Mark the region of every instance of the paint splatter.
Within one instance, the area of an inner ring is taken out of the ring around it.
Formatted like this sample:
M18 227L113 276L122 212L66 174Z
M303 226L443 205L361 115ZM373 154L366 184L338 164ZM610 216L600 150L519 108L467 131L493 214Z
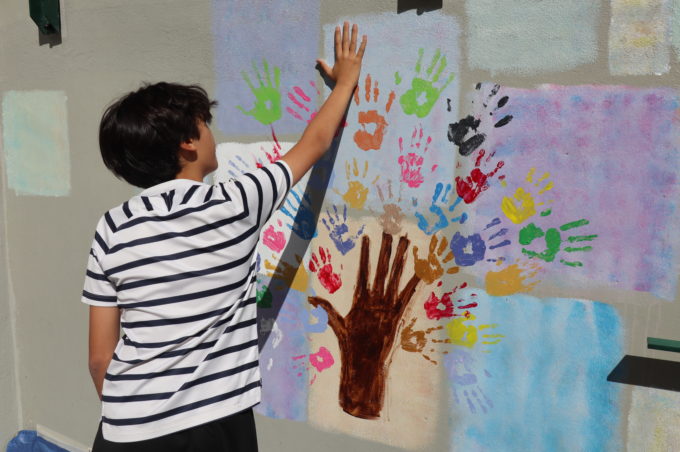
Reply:
M454 254L449 250L447 254L448 242L446 238L442 236L441 240L434 234L430 240L428 256L422 260L418 256L418 247L414 246L412 250L414 259L414 269L417 276L426 283L430 284L445 274L456 274L459 270L458 266L451 265L445 270L443 264L447 264L454 259Z
M480 168L483 159L485 164L488 164L494 156L495 152L490 153L488 157L484 160L485 153L485 149L480 149L475 162L475 166L471 171L469 175L464 178L457 176L455 180L456 182L456 191L459 197L463 199L465 203L469 204L475 201L482 192L486 191L489 187L488 181L504 166L504 161L497 162L496 167L487 173L483 172Z
M452 185L450 184L437 183L433 194L429 212L435 215L435 221L433 221L424 214L418 211L414 214L418 220L418 227L427 234L431 235L447 227L450 221L455 222L464 223L467 219L467 213L464 212L454 217L450 217L462 200L462 197L457 197L453 202L449 204L449 195L452 194ZM414 198L414 205L418 201Z
M269 164L277 161L281 158L282 154L282 146L278 140L275 132L273 126L271 128L271 133L273 141L271 153L264 149L264 146L261 146L261 150L265 155ZM264 166L264 163L258 160L257 165L258 168Z
M317 274L318 279L324 288L331 294L337 291L342 285L342 283L340 275L334 272L331 260L331 256L330 252L322 247L319 247L318 252L320 258L313 252L309 265L310 271Z
M390 110L395 97L394 91L391 91L388 95L384 106L373 108L374 104L377 106L380 99L380 92L377 80L372 80L371 75L367 73L364 86L364 95L360 96L358 86L354 93L354 102L358 107L361 103L362 96L365 103L365 108L370 108L369 110L359 111L357 121L361 128L355 132L353 139L359 148L365 151L372 150L377 150L381 148L388 124L385 117ZM382 110L378 112L379 107Z
M336 205L332 205L332 214L327 208L325 214L327 215L322 219L322 223L329 232L329 236L338 251L343 255L345 255L354 248L357 240L363 233L364 225L361 225L356 233L353 233L347 223L347 205L343 206L341 217Z
M400 98L400 102L403 112L407 115L415 114L418 118L423 118L428 115L444 90L451 83L454 78L454 74L452 72L442 83L438 83L441 76L447 66L447 60L446 55L442 55L441 49L436 50L428 67L423 71L422 61L424 56L424 48L418 49L418 57L415 67L415 76L412 78L410 87ZM395 75L395 82L398 86L401 81L401 77L398 72Z

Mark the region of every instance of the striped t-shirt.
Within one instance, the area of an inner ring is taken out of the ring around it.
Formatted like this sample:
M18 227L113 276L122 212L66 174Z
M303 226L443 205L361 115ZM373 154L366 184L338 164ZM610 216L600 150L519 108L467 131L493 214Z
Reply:
M82 302L97 306L116 306L121 309L122 335L106 373L103 387L102 424L104 438L116 442L140 441L164 435L215 420L251 407L260 401L260 381L254 288L256 275L256 247L262 226L284 199L291 186L291 169L280 160L234 179L213 186L186 179L175 179L150 188L106 213L98 223L89 258Z

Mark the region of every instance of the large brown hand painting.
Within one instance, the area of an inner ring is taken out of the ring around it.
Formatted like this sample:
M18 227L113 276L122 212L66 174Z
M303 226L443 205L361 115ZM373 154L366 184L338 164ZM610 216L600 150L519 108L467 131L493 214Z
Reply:
M321 307L328 313L328 322L337 337L341 356L341 370L339 394L339 404L344 411L359 418L372 419L379 418L384 404L385 387L394 344L402 318L422 278L421 272L414 271L404 286L400 289L410 241L405 235L399 238L392 261L393 235L383 232L373 283L370 282L370 238L365 234L361 241L360 260L351 308L345 316L341 316L330 302L318 296L309 297L310 304ZM444 261L450 260L454 256L445 256ZM446 271L452 274L457 268ZM429 257L437 260L438 255ZM430 254L437 254L432 249Z

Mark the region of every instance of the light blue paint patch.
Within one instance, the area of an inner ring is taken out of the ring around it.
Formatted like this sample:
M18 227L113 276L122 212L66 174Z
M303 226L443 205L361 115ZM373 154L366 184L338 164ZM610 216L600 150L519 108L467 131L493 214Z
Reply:
M414 10L400 14L392 13L369 14L341 17L337 21L323 26L324 56L327 61L333 61L334 27L346 20L359 25L360 34L366 34L369 40L358 86L358 102L351 101L335 168L338 176L333 182L333 189L328 191L325 202L341 206L346 203L342 198L348 185L344 164L352 166L355 158L358 163L359 175L350 174L350 179L359 181L369 189L364 210L382 211L383 204L372 182L379 176L377 183L387 195L388 179L393 189L393 198L384 202L397 203L406 215L421 211L432 224L437 218L428 210L438 183L449 184L456 167L456 154L446 135L449 123L458 121L460 66L460 26L457 19L437 11L418 16ZM387 122L381 144L375 149L361 149L354 138L362 129L371 135L376 129L375 123L360 124L360 113L376 110ZM400 162L400 156L407 160L408 154L416 154L424 159L420 170L423 180L419 186L409 186L400 176L407 165L411 171L416 167ZM454 193L439 201L443 209L447 209L457 198ZM433 90L417 95L414 86L432 86ZM414 109L403 106L415 97L419 106ZM366 82L369 75L371 80L368 99L366 99ZM394 92L394 99L388 112L390 92ZM364 164L367 160L369 170L364 174ZM417 198L417 207L410 201ZM458 210L449 217L460 215ZM428 137L433 138L427 146Z
M582 300L549 298L544 299L523 295L493 298L480 289L465 289L461 294L465 301L476 301L479 306L473 309L475 320L469 323L477 328L478 340L473 347L458 347L447 355L445 362L451 390L451 440L456 450L495 451L619 451L622 446L618 429L620 413L620 387L605 380L623 354L621 318L614 307L603 303ZM499 334L503 336L499 344L489 345L485 334ZM483 327L495 324L495 328Z
M489 70L493 73L503 73L508 72L526 74L567 70L580 65L594 62L597 56L597 34L596 27L599 16L600 2L591 0L574 0L570 1L552 0L537 1L533 0L467 0L466 6L469 28L468 44L469 64L472 68Z
M3 138L8 184L18 195L65 196L70 193L70 170L67 113L67 98L65 93L60 91L8 91L2 98Z
M307 403L310 378L306 364L310 353L308 340L306 334L310 329L314 329L310 315L306 294L290 289L274 324L270 322L274 319L266 319L268 309L262 309L258 316L260 335L264 334L263 328L271 331L267 341L260 353L260 367L262 378L262 401L255 411L269 417L303 421L307 420ZM268 286L266 276L258 275Z
M286 111L287 107L298 108L286 95L299 85L312 100L310 104L316 105L317 94L309 84L310 80L316 80L315 62L319 55L318 42L320 24L319 11L321 3L317 0L281 0L273 2L265 0L254 0L246 2L234 0L213 0L214 57L217 99L219 103L216 114L216 126L225 134L269 136L269 126L258 121L255 117L244 115L237 107L243 107L247 112L254 106L255 99L242 75L244 70L256 88L260 85L252 65L259 67L264 85L268 86L262 63L264 58L268 63L272 85L275 85L273 68L279 68L281 75L279 89L281 105L281 117L272 124L277 133L299 133L307 126L305 121L297 119Z

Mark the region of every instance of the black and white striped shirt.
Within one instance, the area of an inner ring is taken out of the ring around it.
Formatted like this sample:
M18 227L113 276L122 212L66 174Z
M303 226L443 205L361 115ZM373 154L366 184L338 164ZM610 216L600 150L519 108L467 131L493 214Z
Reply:
M285 198L291 186L291 171L284 162L280 161L213 186L186 179L175 179L150 188L106 213L98 223L89 258L82 302L97 306L116 306L121 309L122 336L106 374L103 388L102 425L104 438L116 442L130 442L153 438L212 421L251 407L260 401L260 381L254 283L256 275L256 248L261 227Z

